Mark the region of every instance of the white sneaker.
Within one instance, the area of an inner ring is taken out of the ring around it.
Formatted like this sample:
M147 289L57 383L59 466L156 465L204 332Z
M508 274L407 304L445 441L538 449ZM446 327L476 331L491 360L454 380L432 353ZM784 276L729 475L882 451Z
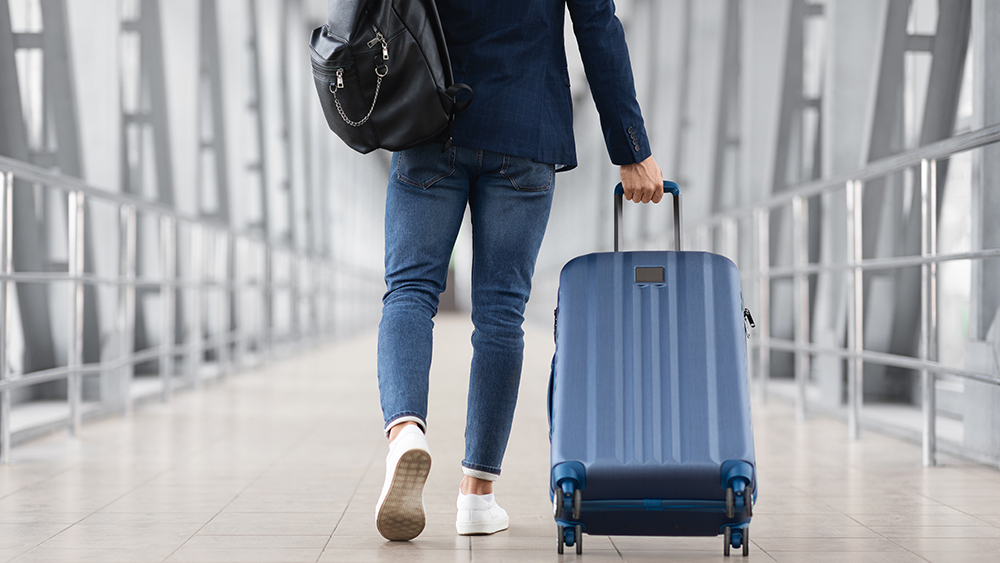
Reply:
M457 511L456 527L459 535L475 535L492 534L507 529L509 525L509 518L504 509L497 505L493 494L481 495L470 494L466 495L460 492L457 501Z
M431 465L431 458L424 433L417 427L411 425L402 429L394 441L390 443L389 453L386 459L386 475L384 485L376 509L376 523L379 533L388 540L403 541L413 539L421 533L425 525L425 512L422 493Z

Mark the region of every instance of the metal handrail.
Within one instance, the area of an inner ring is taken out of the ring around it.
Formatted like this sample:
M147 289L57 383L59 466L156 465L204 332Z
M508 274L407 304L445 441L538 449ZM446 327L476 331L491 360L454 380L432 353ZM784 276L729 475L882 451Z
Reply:
M772 209L791 204L796 197L810 198L831 190L835 188L842 189L848 182L857 181L863 182L879 178L909 168L919 166L923 160L943 160L956 154L1000 142L1000 123L954 136L937 142L875 161L855 171L839 174L828 178L805 182L792 186L751 207L735 208L720 211L710 216L691 222L690 228L694 229L711 225L717 226L729 219L748 216L754 211L763 208Z
M284 240L272 240L257 230L237 230L217 220L191 216L170 207L129 194L115 193L90 186L83 181L0 156L0 465L10 460L11 438L11 393L14 389L62 379L68 381L69 431L75 435L82 421L82 376L102 373L115 374L119 390L113 409L131 413L133 400L130 390L136 364L159 360L160 397L166 401L176 388L187 385L200 386L205 380L201 368L205 351L215 350L219 376L223 378L254 344L259 353L268 357L281 336L269 323L267 314L248 317L246 310L230 311L230 300L251 296L266 307L276 292L289 292L293 308L308 303L313 312L334 304L332 277L349 280L345 291L357 291L359 284L381 285L382 274L339 262L332 257L303 251ZM52 283L56 282L73 284L68 317L71 326L66 365L24 374L7 375L12 289L19 283ZM65 193L68 201L67 264L64 272L14 272L12 256L13 192L35 186ZM162 334L173 335L176 292L194 292L193 331L183 343L170 338L158 345L134 352L134 323L138 289L152 289L161 291ZM83 287L106 286L117 288L115 331L119 339L119 355L115 358L83 363ZM119 213L119 272L117 277L84 272L85 204L91 200L116 207ZM159 274L150 277L137 272L138 212L159 220ZM304 344L331 333L331 311L324 318L302 321L295 314L287 337ZM191 271L182 275L176 271L180 224L190 230ZM210 256L216 260L232 258L233 266L220 276L205 267ZM208 312L209 296L216 297L215 321L206 334L201 324ZM290 272L287 278L271 275L277 256ZM176 357L184 358L185 366L181 371L173 369ZM15 188L15 180L29 185Z
M810 355L829 355L848 360L848 432L853 439L859 437L863 399L863 363L867 362L921 371L923 417L922 444L924 465L936 464L936 378L942 374L1000 386L1000 375L950 367L935 361L930 355L937 332L937 268L940 263L961 260L982 260L1000 257L1000 249L984 249L946 254L937 253L937 162L960 153L1000 142L1000 125L992 125L877 161L852 172L825 179L801 183L748 207L725 210L691 223L691 230L706 234L716 228L724 228L731 239L737 236L742 220L753 219L755 268L744 270L744 277L755 282L759 299L758 332L751 344L759 350L756 379L761 392L765 392L770 370L769 350L795 352L796 409L798 416L804 417L807 409L808 359ZM898 268L921 267L921 337L919 358L864 350L863 272ZM861 219L864 183L920 165L921 215L921 255L863 259ZM809 339L809 276L821 273L849 273L848 344L841 348L815 346ZM847 258L843 262L818 264L808 262L807 198L845 191L847 207ZM775 339L769 335L770 280L783 278L793 279L793 316L794 340ZM769 226L771 212L789 206L792 212L792 264L772 267L769 254Z
M172 207L137 197L133 194L113 192L91 186L81 179L60 174L35 165L0 155L0 170L9 172L21 180L42 184L52 189L65 192L75 191L91 197L121 206L127 205L135 207L139 211L169 217L189 223L195 223L228 232L234 235L240 235L263 240L258 231L237 231L222 221L185 214Z

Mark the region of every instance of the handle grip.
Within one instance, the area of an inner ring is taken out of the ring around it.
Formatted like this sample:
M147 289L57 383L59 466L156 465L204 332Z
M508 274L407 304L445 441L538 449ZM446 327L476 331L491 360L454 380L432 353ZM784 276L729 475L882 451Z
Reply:
M672 181L665 180L663 183L663 188L665 193L669 193L676 197L680 196L680 189L678 184ZM619 183L616 187L614 193L617 195L624 195L623 184Z
M682 247L681 240L680 197L680 189L677 183L670 181L664 181L664 192L673 195L673 207L675 250L680 252ZM622 245L622 230L621 226L623 219L623 207L624 193L623 186L620 182L615 189L615 215L614 228L615 232L614 251L619 252Z

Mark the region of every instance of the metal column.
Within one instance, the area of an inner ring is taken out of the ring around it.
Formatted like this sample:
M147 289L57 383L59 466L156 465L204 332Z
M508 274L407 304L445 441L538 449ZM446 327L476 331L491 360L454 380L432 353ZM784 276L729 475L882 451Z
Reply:
M983 127L1000 123L1000 51L1000 4L994 0L973 0L973 44L973 127ZM1000 259L974 261L972 269L969 333L965 362L967 368L1000 374L996 359L1000 353L1000 275ZM973 152L972 211L972 250L1000 247L1000 197L1000 145L992 145ZM966 381L964 392L965 445L1000 457L1000 388L979 382Z
M21 99L15 53L21 41L12 31L8 1L0 0L0 78L0 141L0 154L24 161L29 161L29 143ZM22 368L27 373L57 366L50 320L50 303L48 287L42 284L22 284L11 288L16 293L21 314L21 330L27 336ZM18 236L12 236L10 257L14 271L29 272L41 272L45 270L42 224L37 216L34 190L16 181L11 187L11 218L16 224L7 226ZM30 40L40 44L38 36Z
M256 0L247 0L249 19L247 45L251 72L252 76L249 85L250 96L247 107L254 113L256 122L256 157L248 163L249 170L259 178L259 194L257 194L260 210L259 218L251 219L250 227L260 232L266 239L270 241L270 209L271 201L269 190L268 156L264 109L264 86L261 68L259 41L259 22ZM266 279L262 300L264 311L262 326L263 335L258 341L265 350L271 347L273 320L273 294L271 290L271 268L272 262L268 251L264 266L264 275Z
M218 16L216 0L200 0L200 65L199 128L200 142L199 149L198 200L200 216L217 218L220 222L228 224L230 215L229 202L229 191L225 118L225 107L223 103L222 78L222 68L220 56ZM205 199L210 198L211 205Z
M169 206L174 204L172 159L170 146L169 123L159 8L159 0L124 0L121 27L122 43L133 48L130 55L137 55L138 68L122 68L122 82L132 81L131 87L123 87L122 106L122 179L123 191L142 196ZM155 177L155 184L149 187L143 183L146 177ZM152 151L146 151L146 139L152 139ZM150 163L145 159L148 154L152 154L154 162ZM154 174L146 174L148 168Z
M725 28L716 126L712 186L712 213L721 211L727 203L731 205L737 204L739 198L738 181L740 177L738 166L739 160L737 152L740 145L740 79L741 13L742 0L726 0L725 11Z
M805 60L804 56L806 23L809 18L822 16L824 8L821 4L808 3L804 0L792 0L786 42L783 82L778 130L777 148L775 155L772 192L778 194L790 185L799 181L819 178L822 170L820 159L822 142L821 129L821 98L806 98L804 94L805 72ZM810 169L805 171L805 150L808 146L805 136L805 114L808 110L817 114L817 125L812 144L813 153Z
M289 58L289 35L290 13L297 17L301 14L301 0L284 0L282 9L280 9L279 24L280 57L279 61L282 87L282 140L285 162L285 177L281 185L286 199L287 211L287 227L284 237L291 250L289 274L289 300L291 304L291 323L289 339L294 341L299 334L299 293L300 277L297 238L297 231L303 225L308 233L307 212L303 209L306 216L302 218L302 225L297 220L297 190L304 195L306 191L296 174L295 149L293 138L293 132L295 128L295 101L291 93L293 88L292 73L299 67Z
M173 165L171 152L159 0L122 0L121 42L122 48L120 57L122 87L121 108L122 117L121 176L123 191L170 206L174 206ZM145 349L151 345L147 334L146 317L143 296L157 289L143 288L137 290L134 326L134 349ZM156 256L156 246L145 242L141 225L145 217L140 216L137 232L137 256ZM163 342L173 341L177 336L173 333L160 335ZM137 273L140 277L146 273L141 260L137 265ZM147 185L147 179L154 179L152 185Z
M823 76L821 68L806 68L807 25L812 19L824 17L824 5L800 0L790 0L781 84L780 106L771 181L771 193L780 193L795 183L820 177L822 152L822 95L819 91L813 96L806 96L807 70ZM790 295L780 296L772 301L773 309L762 314L773 314L770 331L776 336L795 338L797 327L804 315L795 306L789 307L789 303L797 303L797 282L793 281ZM772 216L770 253L778 264L784 264L790 259L795 262L795 249L785 241L797 239L798 235L788 233L795 228L784 210L777 210ZM803 250L803 264L811 261L810 257L818 253L819 230L821 219L819 204L806 206L812 216L805 221L811 231L805 234L807 245ZM809 374L799 375L803 361L796 361L792 367L797 379L804 377L808 380ZM807 305L811 307L811 282L807 279L806 297ZM809 116L814 116L815 127L809 132ZM805 311L806 319L811 312Z
M693 40L691 34L693 23L693 0L684 0L682 39L681 71L677 79L679 94L675 135L674 154L672 159L671 168L678 184L686 185L688 179L685 173L685 149L688 143L687 135L691 126L690 107L690 81L691 73Z
M8 346L10 333L10 302L12 283L6 277L13 272L11 256L12 252L12 208L13 174L7 173L0 176L0 275L6 276L0 279L0 385L8 379L9 368ZM10 416L12 404L10 390L0 389L0 465L9 463L12 433L10 423Z
M902 135L903 93L906 78L904 64L908 53L922 52L931 54L932 63L918 145L923 146L953 135L971 22L971 0L939 0L936 33L932 35L909 34L907 30L912 4L912 0L890 0L886 17L877 90L874 98L867 160L872 162L907 149ZM899 199L901 191L892 186L903 178L887 178L870 182L866 193L864 227L866 234L865 255L879 258L888 248L893 257L920 254L921 211L916 202L904 209ZM882 293L865 292L872 304L871 315L892 320L890 338L872 346L877 350L915 357L919 352L919 338L911 328L919 323L919 309L911 305L920 298L920 275L914 268L880 276ZM888 367L883 378L876 379L872 391L886 398L909 399L912 385L909 370ZM943 200L945 165L943 161L938 167L937 200ZM900 186L915 194L917 181ZM914 170L910 176L915 179L920 172Z

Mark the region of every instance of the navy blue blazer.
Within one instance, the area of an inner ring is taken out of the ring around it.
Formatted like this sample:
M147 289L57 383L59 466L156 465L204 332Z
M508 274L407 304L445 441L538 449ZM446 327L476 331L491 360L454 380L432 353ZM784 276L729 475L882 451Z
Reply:
M564 43L565 10L568 6L592 93L598 109L608 151L613 163L621 165L644 161L651 153L636 94L623 28L616 16L613 0L436 0L447 40L455 81L470 85L475 93L472 105L456 118L453 140L456 145L531 158L567 169L575 167L577 160L573 133L572 100Z

